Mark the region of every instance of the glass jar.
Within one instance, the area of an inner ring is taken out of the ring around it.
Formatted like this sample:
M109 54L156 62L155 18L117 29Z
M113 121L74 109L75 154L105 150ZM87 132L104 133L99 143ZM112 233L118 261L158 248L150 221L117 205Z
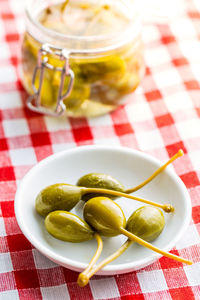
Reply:
M57 116L65 112L71 117L92 117L104 114L114 110L125 101L127 95L133 92L139 84L144 70L143 59L143 51L141 39L141 23L133 0L101 0L97 1L91 0L56 1L52 0L30 0L26 12L26 31L23 38L22 47L22 83L30 95L27 101L27 106L32 110L42 113Z

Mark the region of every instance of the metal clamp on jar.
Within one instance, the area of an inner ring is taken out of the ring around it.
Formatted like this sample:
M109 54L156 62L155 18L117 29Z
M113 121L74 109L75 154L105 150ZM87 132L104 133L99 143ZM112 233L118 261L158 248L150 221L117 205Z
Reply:
M47 44L44 44L38 52L38 62L33 74L32 84L32 88L34 92L34 94L28 97L27 102L27 106L33 111L53 116L57 116L62 115L66 108L63 102L63 98L64 99L70 95L73 85L74 79L74 72L70 69L69 64L69 55L65 48L61 50ZM45 68L52 70L59 71L61 72L61 77L55 109L54 111L45 107L41 106L41 94ZM50 64L48 60L47 54L54 55L59 57L61 61L64 61L64 67L56 67ZM68 87L66 92L64 94L63 91L64 81L66 76L69 76L70 79ZM40 72L39 79L39 86L38 88L35 86L36 78L38 72Z
M26 11L27 30L24 35L22 47L22 81L29 94L27 105L33 111L54 116L58 116L66 112L68 116L77 117L93 117L110 112L124 102L125 96L133 92L139 84L144 70L142 42L140 37L141 23L135 9L134 1L130 0L122 1L118 0L92 1L52 1L50 6L47 0L30 1Z

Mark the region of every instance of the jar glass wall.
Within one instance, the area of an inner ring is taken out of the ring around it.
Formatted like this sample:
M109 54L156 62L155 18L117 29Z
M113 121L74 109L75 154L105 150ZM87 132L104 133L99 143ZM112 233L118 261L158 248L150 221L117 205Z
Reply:
M144 70L142 44L140 35L141 31L141 25L139 17L136 12L134 4L132 0L120 1L115 0L95 1L90 0L84 1L58 1L36 0L30 2L26 12L27 30L24 35L22 46L22 81L29 94L33 95L40 86L40 105L53 110L55 108L60 86L62 72L56 69L64 67L64 61L57 56L52 54L46 54L49 64L55 68L45 68L42 83L41 80L41 72L38 70L34 81L35 89L33 90L32 82L34 70L38 63L38 52L45 43L59 49L66 49L69 56L69 64L74 74L74 78L73 87L69 95L63 100L66 107L66 112L69 116L78 117L91 117L100 115L111 111L123 103L126 95L131 93L136 89L140 82ZM63 83L62 92L64 95L68 88L70 77L66 76Z

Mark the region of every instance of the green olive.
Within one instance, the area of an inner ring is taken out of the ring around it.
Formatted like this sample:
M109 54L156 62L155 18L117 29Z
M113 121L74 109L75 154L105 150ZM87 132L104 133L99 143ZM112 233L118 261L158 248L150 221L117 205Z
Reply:
M58 210L59 211L54 211L48 214L45 219L45 227L48 232L57 239L69 242L76 243L85 241L90 240L94 238L94 232L90 226L83 220L77 216L71 213L66 211Z
M152 241L158 237L163 230L165 225L165 221L164 216L161 210L155 207L151 206L143 206L136 210L129 218L127 222L126 229L137 236L145 240L146 241Z
M49 213L56 210L64 210L68 211L72 209L81 199L81 189L76 186L71 185L62 183L58 184L54 184L47 187L42 190L37 196L35 206L36 210L40 215L45 216Z
M87 201L85 205L84 204L84 208L83 215L84 213L84 218L88 224L89 224L100 234L104 236L115 236L121 233L120 232L119 230L121 227L125 227L126 223L126 220L123 212L119 205L114 202L110 199L106 197L96 197Z
M78 180L77 185L78 186L86 187L91 188L100 188L113 190L121 192L125 192L125 189L123 185L117 180L111 176L106 174L100 173L90 173L83 176ZM82 200L86 201L94 197L97 197L101 195L97 193L89 193L84 195L83 194ZM109 195L109 198L114 199L117 197L115 196ZM107 193L100 196L108 197Z

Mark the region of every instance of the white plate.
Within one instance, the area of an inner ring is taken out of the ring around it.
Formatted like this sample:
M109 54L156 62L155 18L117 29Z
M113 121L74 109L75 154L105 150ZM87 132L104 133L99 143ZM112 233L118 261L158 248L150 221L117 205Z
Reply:
M77 271L81 271L86 267L96 248L96 240L75 244L61 241L54 238L47 233L44 227L43 218L36 213L34 206L36 196L41 189L51 184L62 182L76 184L77 180L83 175L92 172L99 172L111 175L123 183L126 188L132 187L140 183L152 174L162 163L156 159L141 152L122 147L92 146L84 146L58 153L45 159L32 168L23 179L17 191L15 199L15 212L18 223L22 231L28 240L42 253L50 259L58 264L70 269ZM171 203L175 208L175 213L171 214L165 214L166 224L165 228L161 235L152 243L165 250L169 250L173 247L183 234L189 223L191 215L191 203L189 195L186 188L183 183L175 173L170 166L150 183L133 194L154 201L162 203ZM97 273L107 275L124 273L139 269L150 264L160 257L160 255L134 243L124 254ZM105 258L118 248L126 239L123 235L111 238L104 238L104 248L100 259ZM144 204L130 199L121 198L115 201L122 207L127 219L133 211ZM83 203L82 201L71 211L82 217L82 211Z

